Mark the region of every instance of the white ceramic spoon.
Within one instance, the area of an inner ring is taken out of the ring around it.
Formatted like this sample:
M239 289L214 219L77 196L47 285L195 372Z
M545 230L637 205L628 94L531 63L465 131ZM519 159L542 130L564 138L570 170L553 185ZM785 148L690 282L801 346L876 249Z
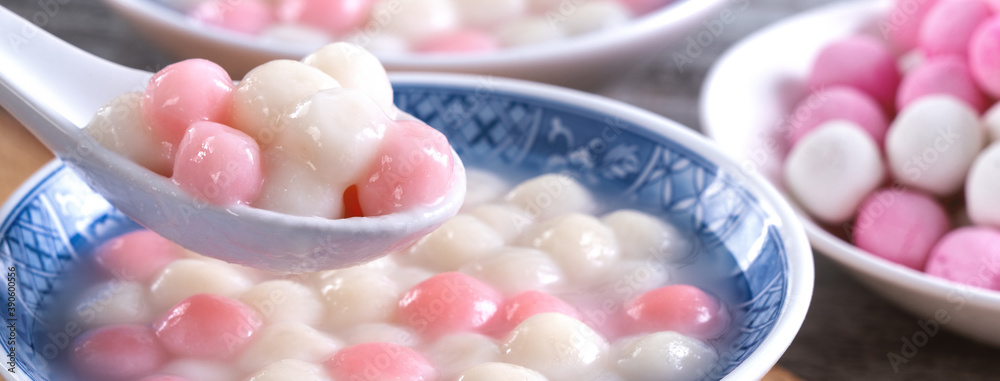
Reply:
M196 200L182 191L172 182L104 148L81 130L101 106L123 92L143 90L152 73L124 67L93 56L51 35L0 6L0 104L6 109L113 205L139 223L190 250L229 262L280 272L302 272L344 267L368 261L410 244L457 213L464 199L466 186L464 168L455 152L455 178L448 196L433 208L384 216L333 220L314 217L298 217L242 206L221 207Z

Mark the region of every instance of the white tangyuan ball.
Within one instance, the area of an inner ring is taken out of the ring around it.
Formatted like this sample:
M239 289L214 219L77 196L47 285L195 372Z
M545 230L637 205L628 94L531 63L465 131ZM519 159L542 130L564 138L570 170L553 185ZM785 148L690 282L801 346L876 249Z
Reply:
M600 277L604 271L617 262L620 256L617 242L613 232L605 225L593 216L577 213L573 213L538 225L521 238L522 244L541 250L549 254L567 276L575 280L584 281Z
M75 310L77 321L82 322L84 327L94 327L118 324L136 324L148 322L152 316L146 293L146 286L136 282L111 280L92 287L85 291Z
M365 343L380 342L397 344L401 346L410 347L415 347L421 343L419 336L409 328L394 324L386 323L364 323L349 327L343 330L342 335L347 345L355 345Z
M341 218L343 214L343 193L342 184L333 184L320 174L316 168L284 151L274 150L265 150L263 154L264 180L259 197L253 204L254 207L291 215L304 216L313 216L325 218Z
M411 42L418 42L437 34L455 29L459 26L459 18L457 10L451 0L409 0L401 2L397 0L379 0L373 7L369 24L380 26L384 32L398 36Z
M1000 139L1000 102L988 109L982 118L982 122L987 131L986 135L987 141L994 142Z
M578 35L622 25L628 23L631 18L630 10L621 1L591 1L579 5L575 11L568 15L567 19L563 21L566 32L570 35Z
M181 259L173 262L163 269L151 286L151 299L157 310L161 311L171 308L181 301L196 294L211 293L228 297L237 297L252 287L253 283L245 273L228 264L222 262L208 261L196 259Z
M232 381L240 380L237 370L230 364L218 361L189 358L183 358L172 361L157 372L166 375L171 375L193 380Z
M360 176L366 172L374 159L381 141L391 121L373 100L358 90L336 88L316 92L302 99L278 120L279 130L270 149L283 151L289 156L308 163L317 168L317 174L344 188L356 182Z
M511 295L530 290L544 290L553 288L562 283L564 276L558 264L545 252L535 249L519 247L506 247L463 267L460 271L483 281L492 286L505 295Z
M459 214L447 221L434 231L423 237L409 249L409 258L419 264L436 271L455 271L465 264L487 255L493 251L502 247L505 243L503 237L489 226L472 216L465 214Z
M317 324L323 316L323 304L320 300L318 294L311 288L295 281L278 279L267 281L257 284L241 295L239 299L246 304L256 309L261 315L265 324L290 321L295 321L307 324Z
M660 381L664 380L693 381L702 379L710 370L717 360L718 356L714 349L699 340L672 331L663 331L649 334L640 338L629 339L619 348L616 358L616 367L628 380L637 381Z
M545 376L533 370L517 365L499 362L488 362L476 365L466 370L459 375L456 381L549 381Z
M503 362L519 365L536 370L553 381L578 381L591 375L603 372L608 355L609 345L602 336L580 321L559 313L542 313L530 317L516 327L506 336L501 348L501 358Z
M298 322L283 322L264 326L255 336L250 345L240 355L237 361L241 369L248 371L259 369L261 365L287 359L293 359L317 363L328 358L344 345L308 325Z
M436 275L436 273L420 267L412 266L402 266L391 270L391 274L390 276L396 283L400 290L408 290L420 283Z
M991 145L977 157L970 170L965 186L966 209L969 219L976 224L1000 228L1000 198L997 191L1000 190L1000 142Z
M923 190L937 196L947 196L961 189L970 166L985 142L984 130L979 121L977 112L963 102L950 96L934 95L918 99L902 110L890 126L886 136L885 148L889 166L895 180L902 184Z
M320 365L299 360L288 359L275 362L258 371L246 379L249 381L329 381L331 380L324 368Z
M469 213L491 227L504 238L505 242L511 242L531 227L534 221L531 215L526 211L518 207L504 203L499 204L490 204L482 205L470 211Z
M560 174L546 174L528 180L520 184L510 191L505 197L508 202L528 212L529 215L540 221L571 213L591 214L597 208L591 193L575 180L568 176Z
M452 0L455 5L464 24L485 29L491 29L505 22L516 19L525 13L528 5L526 0Z
M685 257L693 250L691 242L674 226L654 216L635 210L621 210L602 216L602 221L614 232L620 247L623 258L634 259L654 259L669 261Z
M467 168L466 173L467 180L466 185L466 197L463 203L462 210L470 210L479 206L498 199L504 195L510 188L508 182L492 172Z
M241 130L257 140L263 149L272 143L278 128L277 121L289 109L295 106L300 99L322 90L341 87L339 83L331 77L314 67L292 60L274 60L261 65L248 72L234 90L233 119L233 127Z
M130 92L119 95L98 110L94 117L89 123L85 131L103 146L160 175L169 176L173 169L173 158L176 148L156 136L150 127L146 124L141 111L140 103L143 93L139 92Z
M326 308L326 317L324 321L329 327L340 328L363 323L386 322L391 320L395 316L400 292L396 283L385 275L380 272L368 269L356 268L338 270L327 274L320 282L320 292Z
M464 370L480 363L498 361L500 354L499 346L490 337L473 333L459 333L442 337L429 346L425 353L441 374L441 379L452 379Z
M836 120L822 124L798 142L788 155L785 162L784 180L789 190L810 215L825 223L835 224L845 222L851 218L862 201L882 183L885 177L885 171L880 152L873 138L856 125L846 121Z
M393 102L393 91L385 70L378 58L373 55L365 49L348 43L340 42L325 46L304 58L302 62L319 69L339 82L343 88L357 90L369 96L390 118L394 119L397 110Z
M553 41L563 38L566 34L565 30L559 25L553 23L544 17L540 16L535 16L517 19L505 24L498 29L497 36L503 46L517 46L530 45Z

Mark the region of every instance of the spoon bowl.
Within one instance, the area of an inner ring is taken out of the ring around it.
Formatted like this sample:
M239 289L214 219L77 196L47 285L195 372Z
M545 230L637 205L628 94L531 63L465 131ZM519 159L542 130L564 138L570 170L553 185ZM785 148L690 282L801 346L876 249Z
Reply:
M191 197L170 180L152 172L103 147L82 130L99 108L119 94L144 89L152 73L120 66L89 54L49 34L0 6L0 35L8 36L0 46L0 104L42 141L52 151L113 205L140 224L193 251L229 262L274 271L295 273L345 267L368 261L410 244L442 224L460 210L466 187L464 166L454 150L455 172L450 191L438 204L429 207L382 216L341 219L293 216L241 205L214 205Z

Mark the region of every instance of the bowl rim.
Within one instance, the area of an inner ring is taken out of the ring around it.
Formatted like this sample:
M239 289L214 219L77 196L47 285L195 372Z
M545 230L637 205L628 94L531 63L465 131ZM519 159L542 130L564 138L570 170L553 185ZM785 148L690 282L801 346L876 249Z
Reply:
M513 49L504 49L488 54L418 54L408 53L388 54L373 52L386 67L406 67L410 70L495 66L520 66L571 57L579 57L596 52L616 50L623 42L655 37L659 32L683 21L716 8L720 4L732 1L740 2L750 0L673 0L674 2L652 12L631 19L628 24L547 43L534 44ZM318 48L312 45L264 38L237 32L199 22L186 17L183 12L172 8L155 0L102 0L114 9L140 15L188 35L218 44L233 46L247 51L292 57L303 57Z
M817 250L841 265L875 278L940 298L946 298L958 291L968 295L967 301L974 304L1000 306L1000 292L963 284L941 278L897 264L862 250L824 229L803 211L791 197L787 195L786 200L795 206L796 214L801 220L810 242ZM748 54L778 35L787 35L786 29L809 24L834 14L846 13L855 14L861 13L878 15L874 12L884 12L890 4L889 0L868 1L864 0L855 0L820 6L780 21L747 36L720 56L707 75L700 96L700 119L704 133L714 141L724 141L727 133L733 129L721 126L710 116L728 108L719 102L717 94L743 94L743 99L758 99L746 94L734 92L721 78L726 78L727 74L747 65L734 59ZM798 35L799 41L808 41L807 37ZM747 158L734 157L735 161ZM893 298L884 298L896 302Z
M478 75L434 73L389 73L393 85L424 85L444 87L475 89L482 85L484 78L488 78L490 86L505 94L543 100L557 104L581 108L616 118L672 140L716 165L719 170L746 175L741 183L756 199L768 214L775 217L770 219L779 232L786 250L787 270L787 288L784 296L786 302L782 305L773 329L765 336L758 347L722 380L760 379L770 370L789 346L801 327L809 307L814 286L814 274L813 259L805 232L789 204L774 187L756 173L746 173L730 158L705 137L674 121L646 110L618 101L572 89L520 80ZM58 159L53 159L18 187L0 208L0 222L8 220L13 209L27 195L63 165ZM20 381L31 381L26 378L16 378L24 373L18 373L14 379Z

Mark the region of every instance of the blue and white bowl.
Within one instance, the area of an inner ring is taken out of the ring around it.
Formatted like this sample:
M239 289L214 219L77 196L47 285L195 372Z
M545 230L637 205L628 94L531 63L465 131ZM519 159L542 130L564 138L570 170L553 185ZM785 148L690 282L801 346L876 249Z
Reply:
M801 326L811 298L814 274L811 253L803 230L788 204L760 177L746 174L702 137L673 122L634 107L569 90L511 80L456 75L412 74L393 76L398 106L444 132L467 166L487 169L521 179L552 171L569 174L594 190L604 204L638 209L662 217L686 231L702 249L699 255L712 256L715 263L726 263L731 270L718 275L734 285L740 300L729 307L737 318L733 331L726 340L711 343L719 348L720 360L707 379L743 380L760 378L775 364ZM69 169L56 160L37 173L12 196L0 211L0 260L5 268L16 267L16 338L15 355L18 371L11 380L63 380L48 362L66 348L67 338L80 334L79 328L54 323L53 314L59 310L56 295L68 273L76 271L86 253L105 239L139 227L92 191ZM0 344L10 354L7 339Z

